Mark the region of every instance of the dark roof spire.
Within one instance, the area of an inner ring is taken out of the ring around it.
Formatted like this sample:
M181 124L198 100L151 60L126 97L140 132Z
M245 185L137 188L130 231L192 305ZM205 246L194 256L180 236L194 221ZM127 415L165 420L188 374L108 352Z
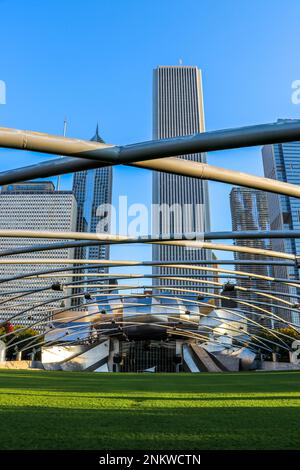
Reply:
M104 141L100 135L99 134L99 130L98 121L97 123L95 135L91 138L91 141L100 142L100 143L104 143Z

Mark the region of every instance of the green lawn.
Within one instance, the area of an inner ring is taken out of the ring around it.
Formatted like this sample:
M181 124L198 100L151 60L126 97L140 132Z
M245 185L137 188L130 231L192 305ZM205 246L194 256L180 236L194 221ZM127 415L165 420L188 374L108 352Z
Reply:
M106 374L0 370L0 449L195 449L300 449L300 372L199 374Z

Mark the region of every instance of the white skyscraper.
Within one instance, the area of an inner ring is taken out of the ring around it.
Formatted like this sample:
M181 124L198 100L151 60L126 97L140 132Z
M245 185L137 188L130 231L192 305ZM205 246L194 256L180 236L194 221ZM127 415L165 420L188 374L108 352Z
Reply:
M199 133L205 131L202 89L201 70L194 66L159 66L154 71L153 94L153 139L160 139ZM166 225L166 216L154 216L154 233L177 233L183 230L187 232L201 232L210 230L208 190L206 181L194 178L160 172L153 172L153 203L156 207L167 206L171 209L170 223ZM164 261L178 260L183 263L187 260L196 262L205 259L211 259L211 253L205 250L193 250L182 247L153 245L153 260ZM192 278L194 271L158 267L153 269L155 274L166 275L179 275L186 274ZM206 155L198 153L179 157L198 162L206 162ZM182 282L169 280L157 279L154 283L161 286L176 286ZM183 283L190 288L199 289L197 283ZM172 216L172 207L176 210L174 205L178 207L177 217Z

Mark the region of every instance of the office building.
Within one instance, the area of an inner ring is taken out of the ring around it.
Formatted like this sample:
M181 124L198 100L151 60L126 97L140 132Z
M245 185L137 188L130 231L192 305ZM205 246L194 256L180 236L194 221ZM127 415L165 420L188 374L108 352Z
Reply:
M243 187L233 187L230 193L230 201L232 224L232 230L237 232L244 231L264 231L269 230L269 218L267 200L267 196L265 192ZM270 290L270 282L252 277L251 281L248 277L239 276L236 282L238 286L256 291ZM272 275L270 266L266 265L255 265L236 265L236 270L256 274L262 276L268 276ZM255 239L235 240L235 245L243 247L265 249L271 249L269 240L260 239ZM262 302L266 299L249 291L247 292L237 291L236 296L244 301ZM258 310L242 304L238 306L251 313L252 319L266 325L270 326L271 322L266 318L260 318L260 314ZM267 260L262 256L245 253L235 252L233 257L237 260ZM259 306L258 303L253 305Z
M62 231L75 231L76 225L77 203L71 191L55 191L53 183L48 181L28 182L12 184L2 187L0 194L0 230L17 230ZM13 321L13 325L30 325L38 321L49 319L52 312L56 309L70 305L70 299L66 299L62 302L58 301L34 308L34 306L55 298L69 295L71 291L67 289L64 293L51 290L51 284L56 283L63 283L68 281L62 275L53 279L44 277L3 282L4 279L41 270L66 268L71 266L65 263L48 265L42 264L18 264L6 265L0 263L0 321L6 320L12 316L18 314ZM17 258L26 259L30 258L34 260L45 258L52 260L59 259L74 259L74 249L60 249L8 256L11 250L23 247L31 247L35 245L56 243L56 239L20 238L1 238L1 254L7 253L7 259ZM2 303L7 297L4 292L15 292L48 288L50 289L37 292L6 303ZM35 327L39 332L43 330L45 324L41 323ZM32 307L31 311L24 314L20 313Z
M74 174L73 185L73 192L77 201L77 231L82 232L110 232L110 211L100 213L100 206L111 204L112 198L112 167L108 166L107 167L99 168L78 172ZM77 248L75 251L76 258L100 259L109 259L109 245L98 245L85 248ZM103 140L99 134L98 125L94 137L90 140L96 142L103 143ZM98 268L94 270L100 272L106 272L105 268ZM109 222L102 226L100 221L105 219Z
M263 146L262 152L264 171L265 177L270 178L297 185L300 185L300 142L287 143L270 145ZM300 199L269 193L268 192L267 197L269 210L271 230L300 230ZM300 254L300 239L273 239L271 243L274 250L293 254L299 256ZM275 277L283 278L287 278L291 280L299 280L299 270L295 267L275 266L273 272ZM295 312L290 315L286 314L286 318L300 325L299 313ZM281 287L286 292L296 295L296 288ZM292 297L292 302L296 302L296 299ZM278 122L283 122L283 120L278 120Z
M204 117L201 72L196 66L159 66L154 70L153 87L153 139L161 139L198 133L204 131ZM209 213L208 189L206 181L162 172L153 172L153 235L178 233L201 232L208 231L210 226ZM205 250L174 246L153 245L153 261L171 261L178 260L183 263L187 261L197 261L205 259L211 259L211 253ZM192 278L196 271L171 268L155 267L153 270L154 274L163 275L186 275ZM153 285L174 287L181 286L199 290L199 284L174 280L156 279ZM206 162L206 155L198 153L179 157L180 158L197 162Z

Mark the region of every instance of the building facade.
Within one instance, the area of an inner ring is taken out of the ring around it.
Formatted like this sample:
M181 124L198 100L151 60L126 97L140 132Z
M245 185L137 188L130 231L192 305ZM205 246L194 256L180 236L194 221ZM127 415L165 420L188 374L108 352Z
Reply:
M77 201L77 231L82 232L110 232L110 211L100 214L99 207L107 204L111 204L112 200L112 167L108 166L107 167L99 168L78 172L74 174L73 185L73 192ZM98 245L85 248L77 248L75 251L76 258L99 259L109 259L109 245ZM99 134L97 125L95 136L90 140L102 143L104 142ZM96 268L96 272L105 272L105 268ZM107 223L102 226L100 221L106 219Z
M232 223L232 230L237 232L244 231L265 231L270 229L267 196L265 192L243 187L233 187L230 193L230 203ZM237 277L237 285L252 290L262 291L271 289L270 282L261 279ZM270 266L264 265L236 265L236 270L255 274L263 276L271 276L272 272ZM246 239L244 240L236 240L234 245L263 249L271 249L270 241L265 239ZM238 291L236 296L246 301L263 302L265 299L261 296L257 295L252 292L246 292ZM251 313L252 319L268 326L272 324L267 318L259 319L260 315L258 310L249 308L250 307L240 305L239 308L243 308ZM237 260L265 260L268 259L262 256L236 252L233 257Z
M265 177L282 181L293 184L300 185L300 142L287 143L270 145L263 146L262 152L264 171ZM270 224L271 230L300 230L300 199L269 193L267 195L270 218ZM300 239L273 239L271 243L274 250L293 254L299 256L300 254ZM275 277L293 280L300 280L298 268L280 266L274 266L273 272ZM288 319L300 325L300 318L298 313L294 312L287 316ZM291 295L296 294L296 289L285 287L283 291L291 293ZM282 123L282 120L277 121Z
M77 204L72 191L55 191L53 183L48 181L34 182L19 183L3 186L0 195L0 230L9 229L52 231L74 231L76 227ZM6 320L15 314L19 315L13 320L13 324L27 326L39 321L48 319L53 310L70 305L70 299L50 303L33 309L25 314L20 312L49 300L68 295L71 291L67 289L64 293L51 290L34 293L7 303L2 303L7 298L5 294L6 290L13 292L47 288L51 286L54 282L51 278L39 278L23 279L3 283L4 279L19 275L42 270L70 267L70 265L58 264L45 265L41 264L7 265L0 263L0 321ZM1 253L21 247L30 247L34 245L54 243L58 240L51 239L19 238L1 238ZM10 259L15 258L30 258L36 260L44 258L54 259L74 259L74 249L57 249L44 252L36 252L11 256L6 256ZM60 276L55 278L55 283L63 283L70 279ZM42 331L46 325L41 323L35 328Z
M162 139L199 133L205 131L201 71L195 66L159 66L154 70L153 85L153 139ZM210 229L208 187L206 181L162 172L153 172L152 200L153 204L153 235L163 235L194 232L201 233ZM205 250L163 245L153 245L153 261L170 261L179 260L183 263L187 260L196 262L200 260L211 259L211 253ZM196 271L172 268L154 267L153 272L158 275L186 275L192 278ZM161 279L155 279L153 285L175 287L179 285L199 290L199 285L195 283ZM206 155L201 153L181 156L180 158L197 162L206 162Z

